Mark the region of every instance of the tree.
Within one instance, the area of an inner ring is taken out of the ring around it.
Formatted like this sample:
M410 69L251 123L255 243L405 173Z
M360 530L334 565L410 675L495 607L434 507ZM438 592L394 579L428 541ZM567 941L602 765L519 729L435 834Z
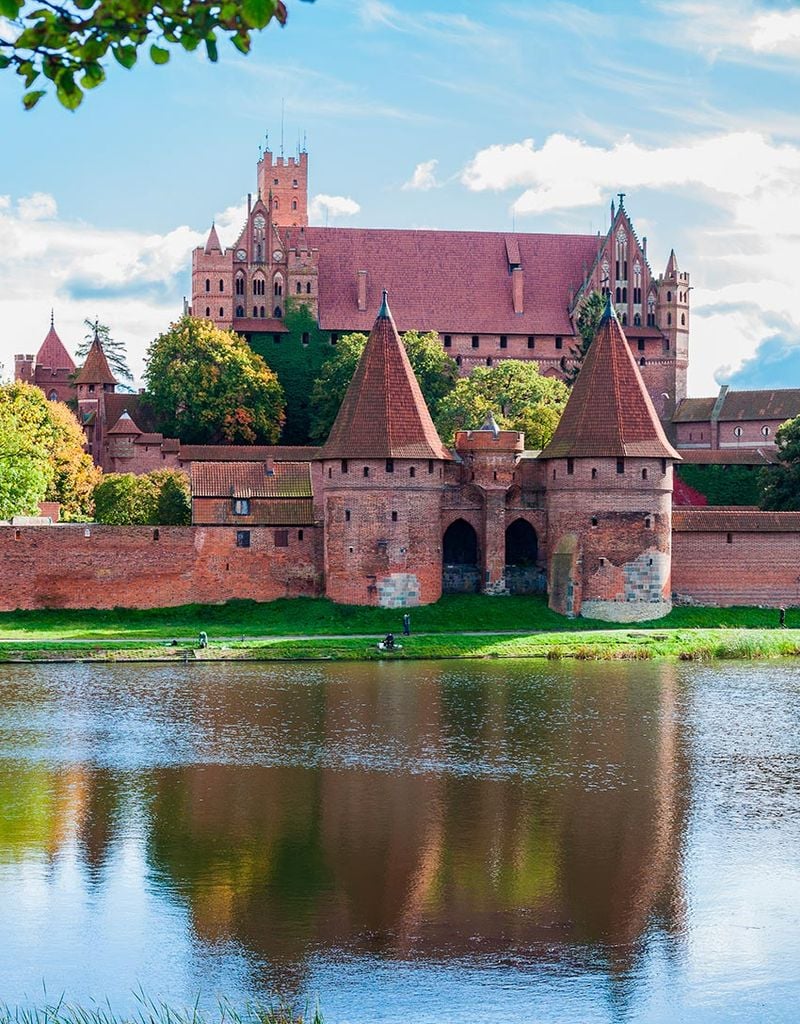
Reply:
M191 521L191 501L188 477L183 472L174 470L157 470L147 474L136 475L131 473L106 475L97 486L94 492L97 522L106 525L189 525Z
M596 333L606 305L606 300L600 292L595 290L589 294L583 302L577 315L576 324L580 340L577 346L571 347L571 354L574 360L573 365L565 370L565 380L570 386L574 383L582 366L583 362Z
M533 361L505 360L490 368L476 367L467 378L460 378L452 390L442 401L435 422L440 435L446 444L453 444L456 430L479 429L492 412L501 429L524 431L527 447L538 449L543 448L551 439L567 401L569 390L561 380L542 376Z
M160 483L156 511L158 524L165 525L190 525L192 520L191 494L188 476L184 473L179 471L164 470L151 473L151 477L157 477Z
M96 331L110 367L126 390L132 390L133 377L127 362L127 354L124 342L114 339L111 335L109 326L86 318L84 324L87 330L83 340L76 349L76 356L79 362L85 360L94 338Z
M81 521L91 517L93 488L100 474L83 448L84 435L72 412L64 404L48 401L40 389L20 381L0 387L0 519L21 514L36 514L38 503L43 500L59 501L62 506L62 518L68 521Z
M311 398L312 415L310 431L312 439L322 442L327 438L367 341L366 334L356 332L340 338L335 355L326 361L312 387ZM437 332L420 333L416 331L407 331L401 338L431 414L435 419L442 400L452 390L458 375L457 363L443 350Z
M800 509L800 415L782 424L775 433L778 462L773 466L765 467L760 473L761 496L760 507L765 510L791 511Z
M147 398L164 433L190 443L276 443L284 418L284 395L276 375L239 335L216 327L209 321L185 315L152 343L148 351L145 375Z
M169 62L171 45L191 52L203 44L209 61L218 61L217 38L227 36L240 53L249 53L252 31L263 29L273 19L284 25L288 13L282 0L221 0L211 3L200 0L47 0L26 4L25 0L0 0L0 16L9 20L12 37L0 36L0 68L12 69L24 82L23 106L31 110L52 85L61 104L72 111L81 104L84 92L104 82L109 52L120 65L128 70L136 63L140 48L149 41L150 60L157 66Z

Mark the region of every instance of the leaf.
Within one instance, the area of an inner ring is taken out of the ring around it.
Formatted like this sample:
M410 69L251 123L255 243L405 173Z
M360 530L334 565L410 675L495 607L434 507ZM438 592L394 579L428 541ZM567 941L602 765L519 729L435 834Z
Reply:
M23 95L23 104L25 109L28 110L32 109L45 94L44 90L35 91L29 92Z
M137 52L135 47L127 44L123 44L112 49L115 58L122 66L128 69L132 68L137 59Z
M10 19L14 19L17 17L22 6L21 0L0 0L0 15Z
M212 62L216 62L218 58L218 53L216 40L212 38L209 38L205 40L208 59Z
M242 7L242 11L246 22L255 28L262 28L266 26L273 15L276 7L276 0L244 0Z
M81 104L83 97L83 93L81 89L74 81L71 74L62 75L58 82L57 89L57 97L59 101L66 109L75 110Z
M170 58L170 54L168 50L153 44L150 48L150 56L153 63L159 65L166 64Z
M100 84L105 80L105 73L103 69L99 64L92 62L86 66L82 80L82 85L84 89L90 89L94 88Z

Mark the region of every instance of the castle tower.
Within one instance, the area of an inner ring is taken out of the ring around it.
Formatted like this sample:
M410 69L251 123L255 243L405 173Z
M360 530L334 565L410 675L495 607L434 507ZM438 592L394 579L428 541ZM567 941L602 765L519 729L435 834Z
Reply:
M324 530L325 595L340 603L404 607L437 601L441 594L441 504L444 463L452 458L438 436L390 312L385 290L383 303L327 441L320 452Z
M108 464L110 469L115 472L126 472L131 464L128 460L132 459L135 454L134 442L143 433L130 415L126 408L117 421L107 431Z
M562 614L613 621L642 621L661 617L671 610L671 523L673 462L681 458L668 442L609 297L604 314L552 441L540 455L546 469L550 607Z
M15 355L15 379L34 384L40 388L50 400L67 402L74 397L74 389L71 379L75 366L72 358L62 342L54 326L54 317L51 311L50 328L35 357L31 355Z
M217 326L227 328L232 324L235 297L233 293L232 252L223 250L213 222L205 246L193 250L192 263L192 311L193 315L211 320Z
M665 344L668 348L672 372L664 390L668 397L664 399L664 407L658 409L663 419L671 418L677 405L687 395L687 375L689 355L689 274L679 270L674 250L672 250L664 273L657 281L657 303L656 314L658 325L665 337Z
M270 196L272 220L277 227L308 226L308 154L304 151L298 153L297 157L274 157L270 150L266 149L257 164L257 180L259 194L265 199Z
M95 463L105 469L106 417L105 395L115 392L117 382L109 366L96 327L94 338L83 365L77 374L74 381L78 403L78 418L86 434L86 446Z

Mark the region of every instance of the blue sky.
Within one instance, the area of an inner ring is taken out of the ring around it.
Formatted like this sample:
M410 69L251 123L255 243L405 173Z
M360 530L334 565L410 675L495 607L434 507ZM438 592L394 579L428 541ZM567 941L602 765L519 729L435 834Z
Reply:
M800 263L800 10L796 4L671 0L637 3L473 3L364 0L288 0L289 24L260 33L248 58L223 44L221 64L212 67L198 54L175 54L167 67L109 68L108 80L72 115L48 97L31 113L22 112L16 77L0 72L0 358L10 373L13 351L35 351L47 328L51 304L64 342L74 348L83 317L99 314L129 345L137 373L148 341L176 314L189 287L189 254L216 217L228 241L240 225L242 197L254 187L256 153L268 129L273 150L279 147L282 102L287 154L307 134L312 195L327 196L329 222L343 225L579 231L606 229L610 197L620 189L657 272L663 268L672 245L694 281L691 393L710 393L724 380L746 387L800 384L800 305L795 269Z

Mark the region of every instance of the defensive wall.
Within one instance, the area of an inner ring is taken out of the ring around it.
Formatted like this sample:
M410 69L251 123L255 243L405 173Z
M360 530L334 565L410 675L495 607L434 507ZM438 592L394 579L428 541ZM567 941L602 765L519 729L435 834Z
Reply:
M249 547L238 546L243 531L228 527L118 527L89 524L65 524L49 526L0 526L0 610L59 608L163 607L191 603L214 603L242 597L266 602L280 597L319 596L324 592L322 547L319 526L285 530L267 527L247 528ZM673 515L671 585L676 602L715 606L749 605L778 606L800 605L800 514L710 509L676 509ZM542 549L543 560L549 560L549 552Z

